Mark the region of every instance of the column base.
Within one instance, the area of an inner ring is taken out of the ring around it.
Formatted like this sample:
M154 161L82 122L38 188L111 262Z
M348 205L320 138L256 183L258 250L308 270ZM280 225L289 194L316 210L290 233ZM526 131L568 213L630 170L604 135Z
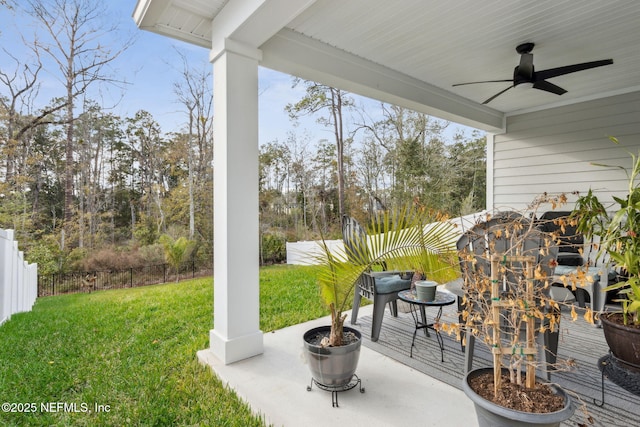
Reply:
M259 330L254 333L230 339L222 336L214 329L210 331L210 350L216 358L226 365L245 359L262 354L264 352L263 333Z

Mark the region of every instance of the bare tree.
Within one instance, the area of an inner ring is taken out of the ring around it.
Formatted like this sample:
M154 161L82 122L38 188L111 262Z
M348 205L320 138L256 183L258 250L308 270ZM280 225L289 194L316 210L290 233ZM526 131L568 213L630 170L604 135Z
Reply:
M0 104L3 114L3 120L6 124L5 138L3 138L5 142L1 148L3 156L5 159L5 176L6 182L11 186L14 182L15 159L18 141L26 131L29 125L33 123L33 117L26 125L23 120L24 116L21 112L21 106L28 103L33 92L37 91L37 82L38 74L42 68L42 64L38 61L33 64L22 64L16 57L12 55L5 49L2 51L8 56L13 59L16 65L12 71L0 70L0 83L5 86L9 96L0 96Z
M346 93L338 89L305 80L306 89L306 93L305 97L296 103L287 105L285 109L293 120L303 115L312 115L318 113L323 110L327 110L328 116L318 118L317 122L333 129L336 144L337 164L338 195L339 217L345 214L345 187L344 154L345 145L343 115L344 109L353 106L353 100L348 97ZM303 80L295 79L294 86L300 83Z
M125 133L129 152L133 160L130 171L129 182L131 191L137 192L141 197L131 201L132 233L137 228L135 221L137 211L144 215L139 219L148 222L149 227L154 222L156 228L152 230L148 227L148 236L145 243L151 244L166 226L163 205L163 199L167 189L166 165L164 160L167 142L162 136L160 126L148 111L140 110L131 118L126 118L126 128Z
M188 115L188 145L187 149L189 206L189 239L193 239L195 234L195 207L194 192L195 182L202 176L208 162L212 160L212 109L212 103L213 95L211 87L211 71L207 70L197 70L190 66L185 56L178 52L182 62L182 80L174 83L174 92L187 111Z
M44 28L47 38L36 40L36 46L52 60L57 67L57 73L61 80L65 89L63 100L65 113L64 122L66 130L64 191L64 213L65 229L71 224L73 212L74 144L74 107L76 98L87 91L90 86L98 82L119 83L108 75L106 65L112 62L132 43L130 39L114 50L104 43L110 33L116 31L118 27L107 22L106 3L98 0L28 0L29 11ZM64 247L64 229L60 246Z

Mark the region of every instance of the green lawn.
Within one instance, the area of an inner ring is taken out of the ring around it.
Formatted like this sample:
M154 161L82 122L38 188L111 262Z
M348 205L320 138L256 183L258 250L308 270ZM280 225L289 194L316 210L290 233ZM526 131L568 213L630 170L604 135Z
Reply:
M190 425L209 426L263 426L265 421L252 415L249 408L230 390L224 387L210 369L197 363L196 351L207 348L209 331L213 326L213 299L212 278L205 278L164 285L42 298L38 300L32 312L15 315L0 328L0 403L14 403L0 413L0 425L75 426L79 425L140 426ZM327 311L319 300L313 269L308 267L276 266L261 269L261 329L266 332L326 315Z

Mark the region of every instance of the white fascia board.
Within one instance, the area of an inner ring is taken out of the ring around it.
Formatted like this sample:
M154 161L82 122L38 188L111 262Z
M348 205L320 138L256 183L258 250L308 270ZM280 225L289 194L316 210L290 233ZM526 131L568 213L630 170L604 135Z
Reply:
M153 26L160 18L162 14L169 4L169 0L138 0L132 14L132 17L136 25L140 28Z
M164 36L182 41L202 47L207 48L211 48L211 41L205 38L165 25L159 24L162 16L171 3L171 0L138 0L132 15L133 20L139 29L155 33Z
M228 2L212 21L212 49L210 57L215 59L224 47L226 39L232 39L243 44L257 48L283 28L292 20L316 2L316 0L238 0Z
M263 53L262 66L368 97L408 108L447 120L494 133L504 133L504 113L472 101L406 75L312 39L285 28L260 47Z

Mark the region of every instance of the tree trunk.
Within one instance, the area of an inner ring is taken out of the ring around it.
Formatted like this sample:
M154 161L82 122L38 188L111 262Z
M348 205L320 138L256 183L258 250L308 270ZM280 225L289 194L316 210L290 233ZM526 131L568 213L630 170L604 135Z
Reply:
M339 218L341 218L345 213L345 191L344 168L344 143L343 134L342 111L342 95L340 90L331 88L332 109L334 129L337 151L338 204Z
M335 305L332 303L330 306L332 319L331 324L331 328L329 340L329 346L335 347L342 346L344 342L344 330L343 328L347 315L340 312L335 309Z
M64 202L64 227L68 236L71 227L73 215L73 171L74 173L73 163L73 83L72 79L68 78L67 83L67 97L66 120L65 164ZM69 64L71 71L74 64Z
M193 109L190 109L189 114L189 131L187 153L188 159L188 178L189 212L189 240L193 239L195 232L195 213L194 192L193 185L194 187L193 172L192 146L193 130Z

